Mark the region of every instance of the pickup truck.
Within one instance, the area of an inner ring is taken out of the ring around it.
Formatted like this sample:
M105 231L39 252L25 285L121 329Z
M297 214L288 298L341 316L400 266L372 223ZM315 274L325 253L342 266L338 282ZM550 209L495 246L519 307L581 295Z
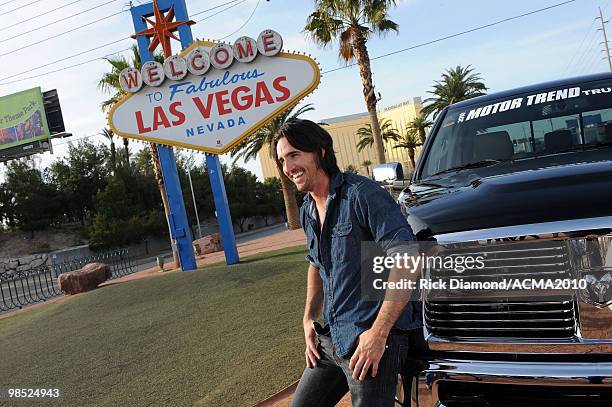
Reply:
M467 253L484 255L484 268L465 270L459 276L464 282L543 279L564 287L538 286L534 289L422 290L425 352L421 355L421 371L415 374L409 394L412 407L612 406L612 72L528 86L459 102L440 112L428 136L408 187L399 194L398 202L420 242L433 241L448 253ZM456 271L424 267L422 279L440 279L458 277Z

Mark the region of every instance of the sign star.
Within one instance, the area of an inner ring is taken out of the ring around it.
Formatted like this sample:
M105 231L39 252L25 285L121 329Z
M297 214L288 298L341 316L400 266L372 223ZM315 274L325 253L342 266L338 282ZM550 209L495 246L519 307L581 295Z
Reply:
M166 15L163 14L158 7L157 0L153 0L153 6L155 21L154 21L147 17L143 17L152 27L130 36L135 39L139 36L144 36L153 38L148 48L150 52L154 52L158 45L161 44L165 58L172 55L170 41L170 37L178 41L180 39L173 34L177 31L178 27L184 24L191 25L195 24L193 20L188 20L172 22L174 18L174 9L173 7L169 9Z

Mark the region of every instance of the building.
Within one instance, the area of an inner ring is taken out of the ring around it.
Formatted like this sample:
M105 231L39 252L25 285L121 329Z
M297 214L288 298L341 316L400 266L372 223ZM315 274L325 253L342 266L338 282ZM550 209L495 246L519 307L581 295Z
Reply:
M376 162L374 149L370 146L358 153L356 145L358 141L357 132L359 128L364 127L371 122L369 116L366 112L357 114L324 119L320 121L333 138L334 148L338 162L338 166L343 170L350 166L356 169L360 174L368 176L371 172L371 168L363 165L364 161ZM394 128L404 137L406 125L419 114L422 107L421 98L415 98L411 101L406 101L380 110L378 116L381 121L388 119L392 121ZM410 161L406 149L401 148L394 149L395 141L385 144L385 154L387 162L400 162L406 175L412 172ZM278 176L275 164L269 153L268 149L265 147L258 153L264 178ZM416 152L417 158L420 151L420 147Z

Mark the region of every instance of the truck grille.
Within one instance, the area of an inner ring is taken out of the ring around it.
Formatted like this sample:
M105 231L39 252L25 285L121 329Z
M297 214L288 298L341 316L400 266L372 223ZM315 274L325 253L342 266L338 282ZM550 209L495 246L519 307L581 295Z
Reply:
M497 281L510 278L568 278L570 269L568 256L564 241L532 241L504 244L495 243L476 247L472 246L453 248L446 255L453 257L462 256L484 256L484 268L467 270L463 273L449 272L447 270L431 269L431 278L446 280L453 277L471 281Z
M576 321L575 303L572 293L562 292L521 292L514 295L513 291L495 292L450 289L432 291L427 294L424 312L426 326L431 333L439 337L490 338L501 337L524 338L572 338L576 331ZM511 243L456 247L446 254L452 256L467 255L484 257L484 268L466 270L462 273L434 268L429 269L430 279L446 281L452 278L459 278L467 282L493 282L505 279L558 279L569 278L571 274L565 242L548 240Z
M568 338L573 336L575 331L575 319L574 302L570 299L564 301L520 302L499 301L491 302L426 302L425 311L425 320L430 333L440 337L504 337L527 338Z

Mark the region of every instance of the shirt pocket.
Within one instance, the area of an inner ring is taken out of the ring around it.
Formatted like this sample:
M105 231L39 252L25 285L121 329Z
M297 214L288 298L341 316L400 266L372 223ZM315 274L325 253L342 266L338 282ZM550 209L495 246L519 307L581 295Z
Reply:
M357 253L357 248L350 248L354 244L351 233L352 229L352 222L338 222L332 229L331 235L332 239L332 258L336 260L344 260L352 253Z
M333 227L332 232L332 237L340 237L349 235L352 229L352 222L348 221L350 222L344 222L338 223Z

